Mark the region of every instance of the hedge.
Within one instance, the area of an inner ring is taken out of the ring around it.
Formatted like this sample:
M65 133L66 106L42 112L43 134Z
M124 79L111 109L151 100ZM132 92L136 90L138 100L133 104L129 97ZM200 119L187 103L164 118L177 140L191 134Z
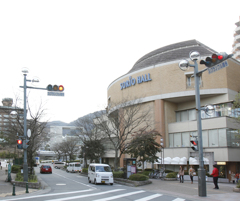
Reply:
M176 178L178 173L176 172L171 172L167 174L166 177L167 178Z
M11 172L13 173L17 173L21 171L21 166L17 165L13 165L11 168Z
M153 171L151 170L143 170L145 171L138 172L138 174L142 174L146 176L150 176L148 175Z
M124 172L122 171L116 171L118 172L113 172L113 177L116 178L124 178Z
M134 174L130 175L129 180L136 181L145 181L149 179L149 177L142 174L136 173L138 174Z
M88 168L82 168L82 173L88 173Z

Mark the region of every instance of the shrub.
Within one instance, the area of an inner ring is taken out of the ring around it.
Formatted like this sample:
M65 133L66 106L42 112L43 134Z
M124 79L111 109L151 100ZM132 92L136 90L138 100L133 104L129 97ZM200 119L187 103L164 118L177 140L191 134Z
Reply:
M13 165L11 168L11 172L13 173L17 173L21 171L20 168L21 170L21 166L17 165Z
M149 177L142 174L137 174L139 173L130 175L129 180L136 181L145 181L149 179Z
M138 172L138 174L142 174L146 176L150 176L148 175L153 171L149 170L151 171L147 170L147 172L145 169L144 171Z
M18 172L16 175L16 176L15 180L18 181L23 181L23 174L20 173L22 172Z
M116 178L124 178L124 172L122 171L116 171L118 172L113 172L113 177Z
M237 184L236 188L240 188L240 179Z
M172 170L165 170L165 174L166 173L174 172Z
M171 172L167 174L166 177L167 178L176 178L178 173L176 172Z
M35 175L28 175L28 182L38 182L37 176ZM16 175L15 181L16 180L17 181L21 181L21 183L24 179L23 178L23 174L20 172L19 171Z
M88 168L82 168L82 173L88 173Z

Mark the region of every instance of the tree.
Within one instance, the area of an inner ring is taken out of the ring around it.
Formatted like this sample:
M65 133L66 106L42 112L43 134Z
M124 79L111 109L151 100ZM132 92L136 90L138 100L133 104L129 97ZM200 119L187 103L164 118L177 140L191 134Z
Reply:
M151 116L151 110L143 104L141 99L137 99L134 101L127 101L127 100L117 103L110 102L111 107L107 114L103 113L99 114L95 117L95 123L97 128L97 132L102 134L104 137L109 139L113 146L115 151L114 164L114 169L117 170L121 156L125 152L127 147L127 143L134 133L140 129L143 132L151 128L152 126L150 122Z
M57 143L53 145L52 151L53 151L58 155L58 159L62 158L60 157L65 157L65 161L67 161L67 157L69 157L69 160L70 162L75 159L76 155L77 154L79 150L79 146L78 145L79 141L75 139L77 138L75 137L67 137L67 139L63 140L61 143Z
M146 131L139 130L139 131L135 133L131 142L129 143L128 144L126 149L125 152L129 154L135 158L138 158L139 156L139 161L141 161L143 165L143 170L144 168L144 163L145 161L154 163L158 158L158 156L156 156L157 153L161 151L161 145L158 143L156 141L157 136L161 136L160 133L154 130Z
M36 153L36 152L44 141L46 141L47 132L46 131L46 126L47 122L42 122L41 120L45 114L45 110L42 105L43 104L40 104L36 112L32 112L31 108L28 103L27 105L27 109L30 119L27 120L27 129L31 129L31 136L29 139L29 145L27 149L27 155L28 165L32 168L35 162L34 158ZM11 146L15 148L15 152L16 151L17 139L24 136L24 129L23 114L23 110L18 107L17 106L18 100L20 99L16 98L15 109L18 113L15 119L11 118L11 117L10 113L13 111L13 107L5 111L8 113L9 119L8 117L8 122L3 133L2 133L0 137L3 139L3 145L7 146Z
M84 158L84 167L86 167L86 162L88 158L92 163L93 160L97 162L98 162L100 157L104 156L105 151L104 147L102 143L102 135L99 131L94 121L94 117L98 116L102 113L98 112L93 113L95 114L91 114L78 119L75 123L75 126L82 130L82 133L78 136L81 142L81 148L82 150L80 154L80 157Z

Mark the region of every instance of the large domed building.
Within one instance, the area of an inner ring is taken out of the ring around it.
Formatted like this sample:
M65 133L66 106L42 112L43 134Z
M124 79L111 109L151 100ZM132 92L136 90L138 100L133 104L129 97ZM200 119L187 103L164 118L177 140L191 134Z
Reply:
M197 128L194 77L192 77L194 69L190 68L186 71L181 71L178 65L183 58L189 60L189 53L192 51L198 51L203 59L217 52L196 40L189 40L160 48L149 53L138 60L129 72L113 81L108 88L108 108L110 112L112 103L120 102L124 100L130 100L141 99L141 103L152 110L152 117L154 128L160 132L162 136L164 145L164 158L168 158L164 164L166 169L178 170L178 163L171 164L171 159L176 162L176 158L186 158L186 168L190 163L190 158L194 158L198 159L198 152L192 151L190 141L192 136L197 136ZM239 124L234 123L234 119L237 115L236 111L233 107L233 102L237 93L240 91L240 63L236 60L233 58L226 60L226 65L220 65L213 70L209 69L201 74L199 83L200 89L201 107L210 104L215 108L213 114L209 117L202 109L201 113L202 121L203 150L207 171L211 171L212 164L218 164L222 174L227 178L230 178L229 171L235 172L240 171L240 158L239 154L240 148L240 144ZM205 65L198 65L199 71L205 69Z

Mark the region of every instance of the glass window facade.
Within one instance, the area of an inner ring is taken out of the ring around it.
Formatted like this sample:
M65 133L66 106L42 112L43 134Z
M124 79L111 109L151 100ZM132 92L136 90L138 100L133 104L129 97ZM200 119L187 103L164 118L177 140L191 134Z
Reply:
M240 149L240 132L235 129L226 128L222 129L218 129L204 130L202 132L202 137L203 147L239 147ZM190 147L190 140L197 136L197 132L195 131L190 131L192 132L174 133L169 134L169 147Z
M201 117L202 119L219 117L224 116L235 117L239 117L240 115L240 108L233 108L233 104L231 103L223 103L221 104L213 105L214 107L214 111L212 115L207 115L204 110L201 110ZM177 111L176 114L176 122L191 121L196 120L196 111L195 109L191 109L189 110Z

